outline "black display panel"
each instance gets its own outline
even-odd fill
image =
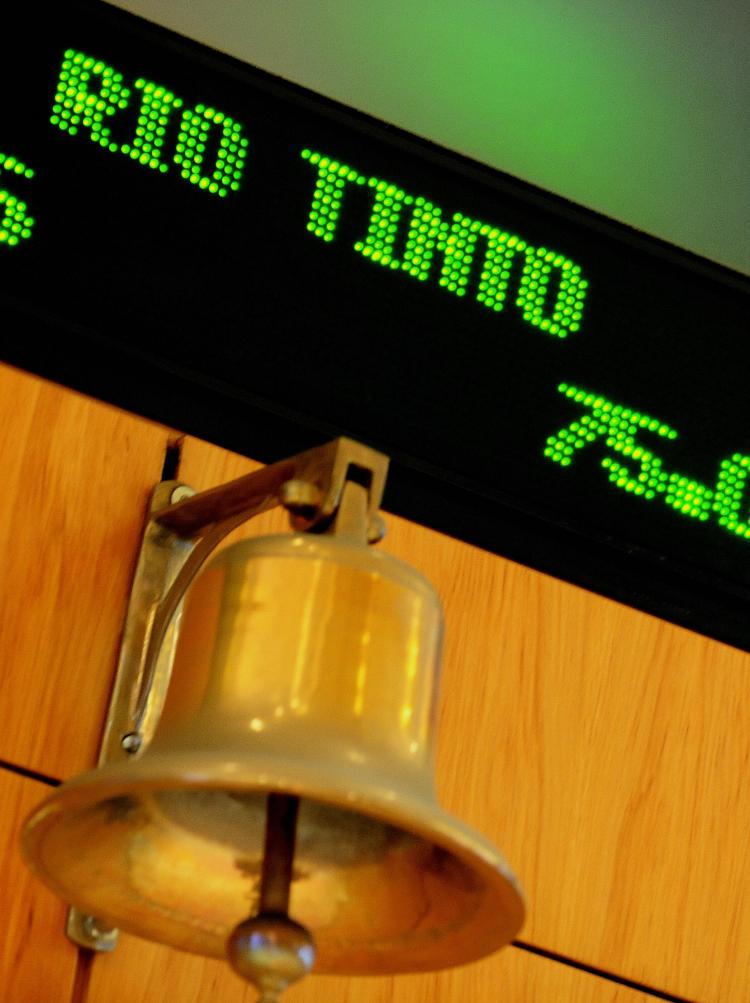
[[[344,433],[381,448],[394,459],[385,506],[413,519],[750,650],[750,407],[749,280],[230,59],[101,3],[70,3],[59,9],[31,3],[5,17],[6,38],[19,39],[0,64],[0,303],[3,359],[265,461]]]

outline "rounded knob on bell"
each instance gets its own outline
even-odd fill
[[[262,1003],[274,1003],[282,992],[311,971],[315,958],[315,948],[313,939],[307,929],[284,915],[270,914],[261,914],[237,925],[230,935],[227,944],[227,954],[230,964],[237,973],[260,990]]]

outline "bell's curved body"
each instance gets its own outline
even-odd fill
[[[409,565],[341,537],[294,534],[241,542],[220,552],[198,577],[187,595],[167,700],[153,742],[139,758],[98,769],[62,786],[31,817],[23,840],[32,868],[66,900],[122,929],[190,951],[224,957],[228,933],[257,906],[262,855],[265,795],[272,791],[300,797],[289,914],[315,935],[318,972],[379,973],[427,970],[459,964],[481,957],[511,940],[521,925],[524,907],[514,879],[501,856],[489,843],[440,809],[435,798],[432,761],[442,616],[433,587]]]

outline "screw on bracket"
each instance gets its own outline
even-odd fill
[[[125,752],[131,755],[135,754],[140,750],[142,743],[142,736],[137,732],[129,732],[122,737],[121,745]]]

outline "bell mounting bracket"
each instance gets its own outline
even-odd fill
[[[385,528],[379,512],[388,468],[388,457],[355,441],[342,437],[214,488],[196,493],[191,487],[176,480],[159,482],[152,492],[128,604],[115,678],[98,759],[98,765],[139,756],[149,745],[162,711],[170,678],[184,595],[191,582],[217,545],[236,527],[263,512],[280,505],[288,510],[293,530],[325,533],[338,524],[341,532],[360,532],[371,544],[381,540]],[[114,950],[119,931],[71,906],[68,913],[67,936],[79,946],[101,952]]]

